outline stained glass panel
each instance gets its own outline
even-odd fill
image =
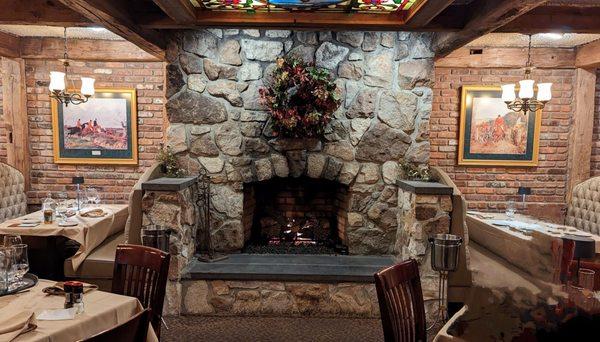
[[[350,12],[389,13],[397,11],[405,11],[410,9],[418,0],[198,0],[200,7],[210,10],[259,12],[278,11],[318,11],[325,12],[329,11],[340,12],[344,11]]]

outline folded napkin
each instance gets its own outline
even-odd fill
[[[107,215],[107,212],[101,208],[85,208],[80,211],[80,216],[84,217],[97,218]]]
[[[7,342],[11,341],[21,334],[33,330],[37,327],[35,316],[32,311],[22,311],[20,312],[14,312],[0,313],[0,342]]]

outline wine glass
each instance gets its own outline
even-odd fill
[[[100,197],[99,193],[97,189],[92,187],[90,187],[86,189],[86,196],[88,203],[97,205],[100,204]]]
[[[509,220],[513,220],[516,212],[516,206],[514,200],[508,200],[506,208],[505,213]]]
[[[69,208],[68,197],[66,193],[62,192],[57,195],[58,200],[56,208],[56,212],[57,216],[61,218],[61,222],[64,223],[66,220],[66,214]]]
[[[3,239],[3,243],[5,247],[10,247],[14,245],[22,244],[22,240],[20,236],[18,235],[5,235]]]
[[[29,268],[27,244],[18,244],[12,246],[13,251],[13,257],[12,272],[15,279],[15,283],[11,285],[15,287],[21,287],[27,284],[22,280],[24,275],[28,272]]]

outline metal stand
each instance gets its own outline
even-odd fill
[[[198,261],[210,263],[227,259],[228,255],[215,253],[211,232],[210,209],[210,179],[206,170],[202,167],[197,183],[197,190],[198,194],[196,203],[200,210],[200,224],[203,226],[204,236],[207,242],[207,250],[200,254]]]
[[[438,288],[438,308],[435,320],[427,329],[428,330],[432,329],[436,325],[441,322],[443,323],[447,322],[448,318],[447,313],[447,287],[448,271],[439,271]]]

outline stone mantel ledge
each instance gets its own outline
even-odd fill
[[[149,191],[172,191],[177,192],[189,187],[196,183],[197,177],[171,178],[166,177],[163,177],[155,179],[142,183],[142,190]]]
[[[414,193],[418,195],[453,195],[453,188],[449,186],[436,182],[413,181],[411,180],[398,180],[397,185],[402,189],[406,191]]]

